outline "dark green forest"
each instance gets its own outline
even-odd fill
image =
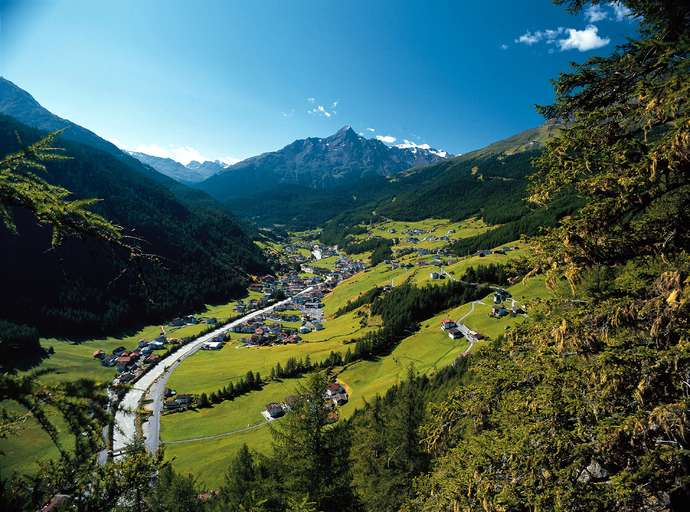
[[[124,248],[87,238],[68,237],[57,247],[51,245],[51,228],[36,224],[29,212],[15,208],[16,235],[0,225],[0,245],[2,249],[0,275],[4,291],[0,300],[3,319],[37,327],[44,335],[98,335],[168,318],[201,307],[206,303],[216,303],[241,295],[246,287],[246,273],[257,273],[266,269],[264,258],[239,225],[213,200],[201,192],[188,189],[161,175],[157,183],[149,177],[157,174],[130,158],[119,158],[90,147],[59,139],[55,143],[69,159],[48,161],[40,177],[73,191],[75,198],[106,198],[94,205],[94,210],[123,228],[123,235],[140,248],[142,254],[152,256],[133,259]],[[9,154],[38,139],[42,134],[3,116],[0,120],[0,154]]]

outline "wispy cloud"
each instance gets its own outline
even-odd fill
[[[295,110],[293,109],[288,110],[290,111],[284,112],[286,111],[281,112],[282,117],[287,118],[293,117],[295,112]]]
[[[619,2],[609,2],[608,5],[613,11],[616,21],[633,20],[632,12],[629,8]]]
[[[604,20],[608,18],[608,14],[601,6],[597,4],[593,4],[586,8],[584,12],[585,19],[590,23],[595,23]]]
[[[390,135],[378,135],[377,134],[376,139],[382,142],[390,144],[394,143],[397,139],[394,137]]]
[[[376,131],[374,128],[369,128],[371,127],[365,129],[368,130],[366,131],[372,132],[372,133]]]
[[[307,102],[314,106],[306,111],[309,114],[329,118],[337,114],[336,108],[337,108],[339,102],[337,100],[332,102],[328,108],[323,105],[317,103],[315,98],[309,97],[311,98],[307,98]]]
[[[500,49],[505,50],[507,50],[509,47],[509,45],[504,43],[500,45]]]
[[[582,30],[567,29],[568,37],[557,41],[562,52],[563,51],[574,49],[583,52],[603,47],[609,44],[610,40],[609,38],[603,38],[598,35],[598,27],[591,25]]]
[[[142,144],[131,148],[131,151],[139,152],[163,158],[169,158],[185,165],[192,161],[197,161],[202,162],[210,159],[195,148],[190,146],[170,146],[166,148],[156,144]]]
[[[562,35],[565,31],[564,27],[559,27],[556,29],[548,29],[533,32],[529,31],[515,39],[514,42],[520,44],[524,44],[529,46],[544,41],[548,43],[552,43],[556,40],[558,36]]]

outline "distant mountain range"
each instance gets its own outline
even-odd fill
[[[345,126],[333,135],[322,139],[314,137],[297,140],[280,150],[250,158],[228,167],[199,184],[199,188],[206,191],[221,201],[272,190],[285,185],[293,185],[316,190],[332,189],[356,184],[363,179],[374,177],[389,177],[412,167],[438,162],[448,157],[448,153],[425,146],[416,146],[409,144],[397,146],[389,146],[376,139],[368,139],[359,135],[350,126]]]
[[[7,155],[36,140],[47,131],[66,129],[55,142],[71,159],[46,162],[45,180],[71,190],[76,198],[100,198],[95,210],[123,228],[126,234],[139,239],[144,251],[160,257],[160,266],[146,261],[132,266],[125,254],[92,240],[68,239],[55,250],[50,250],[50,230],[38,225],[27,212],[16,210],[18,235],[13,234],[0,223],[0,281],[10,293],[0,294],[0,318],[39,327],[44,334],[87,335],[111,333],[117,328],[122,329],[164,319],[242,294],[246,288],[248,274],[269,270],[260,251],[224,207],[202,191],[192,189],[154,170],[88,130],[49,112],[29,94],[7,80],[0,79],[0,155]],[[125,267],[130,271],[120,274]]]
[[[193,161],[186,165],[169,158],[158,157],[139,152],[128,151],[129,154],[141,162],[150,166],[159,172],[176,180],[183,183],[198,183],[223,170],[227,167],[223,162],[217,161],[207,161],[203,162]]]

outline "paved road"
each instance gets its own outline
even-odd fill
[[[175,367],[183,360],[198,351],[203,344],[219,334],[223,334],[235,326],[245,321],[270,311],[277,306],[289,302],[290,298],[270,306],[256,311],[225,325],[182,346],[179,350],[163,359],[139,379],[127,393],[121,402],[120,407],[116,413],[113,436],[113,451],[116,457],[120,456],[125,447],[132,442],[136,435],[135,421],[137,408],[148,389],[155,384],[151,391],[151,395],[153,399],[154,413],[146,424],[146,446],[151,452],[155,452],[159,446],[160,414],[162,407],[162,396],[165,384]],[[307,293],[314,288],[309,287],[297,295]]]

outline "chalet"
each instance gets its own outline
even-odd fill
[[[169,399],[164,402],[164,409],[167,410],[178,410],[182,407],[181,406],[175,399]]]
[[[271,419],[275,419],[284,416],[285,412],[282,405],[277,403],[268,403],[265,410],[267,414]]]
[[[117,356],[112,355],[106,357],[101,360],[101,365],[105,366],[106,367],[112,367],[116,365],[117,360]]]
[[[315,331],[319,331],[324,330],[324,326],[319,322],[313,322],[313,326]]]
[[[126,348],[122,346],[115,348],[112,352],[113,355],[118,356],[122,354],[122,353],[126,351]]]
[[[345,390],[341,384],[337,382],[336,382],[329,384],[327,387],[326,393],[327,397],[331,398],[337,395],[341,394],[346,393]]]
[[[300,327],[298,331],[299,331],[300,334],[307,334],[311,332],[311,328],[307,325],[305,324]]]
[[[134,363],[135,359],[130,356],[128,352],[124,352],[121,356],[117,358],[116,363],[116,368],[118,372],[122,372],[126,370],[130,366]]]
[[[443,331],[447,331],[454,328],[457,328],[457,324],[453,321],[449,319],[444,319],[441,324],[441,328]]]
[[[153,350],[159,350],[164,348],[165,346],[165,342],[161,341],[152,341],[147,348],[149,348],[149,347]]]
[[[149,364],[155,364],[161,360],[160,356],[156,354],[150,354],[152,355],[148,355],[144,360],[144,363]]]
[[[204,350],[219,350],[223,347],[223,343],[222,342],[218,342],[210,341],[212,342],[207,342],[203,344],[201,348]]]
[[[456,340],[454,339],[459,339],[464,337],[463,333],[456,327],[452,328],[451,328],[446,331],[449,337],[450,338]]]
[[[491,311],[490,316],[498,318],[508,315],[508,312],[505,307],[501,306],[494,306]]]
[[[194,399],[192,395],[177,395],[175,399],[175,402],[184,407],[190,406],[193,402]]]
[[[435,280],[441,279],[440,278],[440,274],[437,272],[430,272],[430,279]]]

